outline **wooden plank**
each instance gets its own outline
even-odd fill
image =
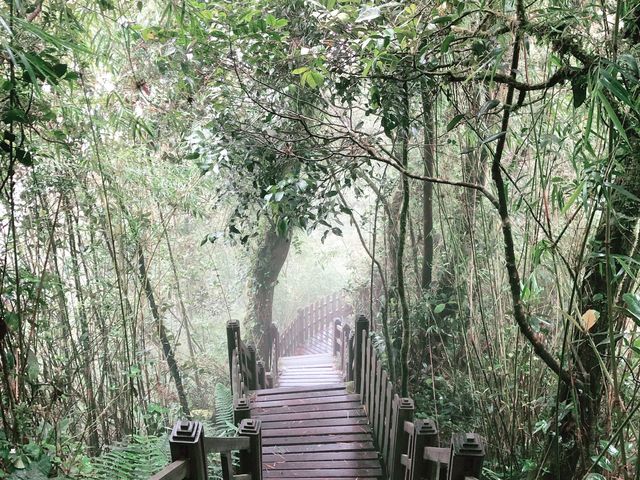
[[[265,429],[290,428],[315,427],[327,426],[350,425],[367,425],[368,423],[366,416],[354,418],[352,417],[322,419],[314,418],[292,421],[292,420],[263,423],[263,434]]]
[[[281,445],[263,446],[263,455],[276,454],[319,452],[334,452],[357,451],[375,451],[373,443],[370,441],[365,441],[363,442],[348,442],[326,443],[309,444],[289,445]]]
[[[188,477],[189,473],[188,464],[186,460],[179,460],[173,462],[157,473],[150,478],[150,480],[182,480]]]
[[[376,377],[377,367],[378,361],[376,352],[371,338],[370,337],[369,342],[370,357],[370,368],[368,388],[367,397],[367,406],[368,404],[367,413],[369,418],[372,423],[375,417],[375,385],[378,380]]]
[[[371,440],[371,434],[339,434],[337,435],[323,435],[300,437],[267,437],[262,440],[264,446],[300,445],[311,444],[333,444],[337,442],[365,442]]]
[[[263,454],[263,462],[267,462],[269,463],[278,461],[291,462],[311,461],[332,460],[378,460],[378,452],[371,450],[366,450],[362,451],[348,451],[326,452],[289,453],[283,454]]]
[[[314,398],[288,399],[286,401],[278,400],[273,401],[267,400],[258,400],[253,403],[252,407],[259,408],[281,407],[285,405],[288,406],[305,405],[324,404],[350,402],[357,402],[359,399],[359,395],[355,394],[348,394],[344,395],[340,395]]]
[[[359,402],[355,401],[344,402],[321,405],[316,404],[287,406],[261,408],[261,407],[252,408],[252,412],[256,415],[261,416],[274,414],[295,413],[314,411],[342,410],[345,409],[355,409],[360,407]]]
[[[205,452],[216,453],[224,452],[247,449],[249,448],[249,439],[245,437],[204,437],[204,446]]]
[[[266,463],[263,458],[263,468],[265,471],[270,470],[299,470],[322,469],[328,470],[343,469],[379,469],[381,464],[376,460],[338,460],[310,461],[305,459],[301,461],[293,461],[277,460]]]
[[[337,434],[364,433],[370,433],[372,428],[368,425],[346,425],[314,427],[291,428],[277,429],[270,429],[263,432],[263,438],[282,437],[297,437],[318,435]]]
[[[368,348],[370,344],[368,335],[363,338],[363,363],[362,386],[361,394],[362,398],[362,405],[367,405],[367,396],[368,388],[369,372],[370,352]]]
[[[352,476],[348,477],[335,477],[330,480],[379,480],[379,477],[367,477],[355,476]],[[279,477],[279,480],[298,480],[297,478],[293,477]],[[233,480],[237,480],[235,476]],[[323,478],[325,477],[321,477],[319,478]]]
[[[378,446],[381,450],[384,443],[383,439],[385,419],[386,405],[386,400],[387,396],[386,393],[388,380],[388,376],[387,371],[383,369],[381,377],[380,398],[380,402],[378,418],[377,424],[374,430],[374,433]]]
[[[323,385],[319,385],[307,387],[297,387],[279,388],[260,390],[254,391],[250,393],[254,394],[259,397],[263,397],[275,394],[288,393],[307,392],[316,391],[339,390],[344,390],[347,386],[343,383],[336,383],[338,384]]]
[[[382,366],[382,362],[380,358],[377,358],[376,365],[376,384],[374,392],[374,401],[373,416],[370,420],[374,428],[374,439],[376,438],[375,433],[379,427],[379,419],[382,400],[381,399],[381,392],[383,388]]]
[[[385,406],[383,436],[383,443],[379,444],[381,447],[381,455],[383,460],[383,464],[388,465],[390,443],[391,431],[391,418],[392,414],[393,392],[393,385],[389,380],[387,383],[385,395]]]
[[[362,417],[366,418],[366,414],[359,406],[357,409],[343,410],[333,410],[318,412],[283,413],[279,414],[268,413],[263,415],[252,413],[251,418],[261,419],[263,423],[291,420],[291,421],[312,419],[347,418]]]
[[[351,469],[346,468],[331,470],[324,469],[318,470],[267,470],[263,472],[263,478],[308,478],[318,478],[323,479],[340,477],[338,478],[350,477],[354,477],[359,479],[365,477],[379,477],[382,473],[380,468],[360,469],[355,468]]]
[[[259,401],[269,401],[278,400],[282,401],[292,399],[303,399],[308,398],[329,397],[347,394],[346,390],[336,390],[334,391],[305,391],[299,392],[278,394],[258,397],[251,391],[251,396],[252,402]]]

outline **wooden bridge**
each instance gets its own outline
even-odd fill
[[[170,437],[172,463],[150,480],[207,480],[207,453],[220,453],[224,479],[247,480],[278,479],[383,480],[471,480],[480,478],[485,452],[485,442],[478,434],[454,434],[448,447],[438,447],[438,432],[433,420],[414,420],[415,407],[412,398],[401,398],[389,378],[384,360],[371,342],[368,319],[359,315],[351,325],[352,309],[341,297],[335,295],[299,311],[296,319],[280,333],[274,325],[269,332],[269,356],[263,360],[257,360],[256,349],[242,340],[238,322],[230,322],[227,326],[230,376],[234,405],[234,421],[238,428],[238,436],[233,438],[204,437],[202,423],[190,421],[177,422]],[[231,457],[238,451],[235,468]]]

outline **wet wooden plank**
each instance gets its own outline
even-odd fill
[[[296,387],[278,388],[259,390],[250,392],[258,397],[265,397],[276,394],[289,393],[309,392],[316,391],[343,390],[347,387],[344,383],[335,383],[333,384],[319,385],[304,387]]]
[[[263,470],[263,478],[295,478],[299,479],[320,478],[324,479],[329,478],[356,478],[371,477],[375,478],[380,476],[382,473],[380,468],[372,468],[368,469],[364,468],[356,468],[352,469],[347,468],[343,469],[333,469],[329,470],[325,469],[313,470]]]
[[[319,452],[334,452],[357,451],[375,451],[374,448],[373,442],[369,441],[365,441],[363,442],[349,442],[327,443],[296,445],[279,445],[263,446],[263,455],[276,454]]]
[[[290,428],[316,427],[346,425],[364,425],[368,424],[368,418],[364,417],[354,417],[332,418],[318,419],[320,418],[313,417],[306,419],[291,421],[292,420],[282,421],[263,422],[262,426],[263,432],[271,429]]]
[[[278,400],[256,400],[251,407],[259,408],[280,407],[284,405],[289,406],[322,404],[324,405],[333,403],[355,402],[359,401],[359,395],[355,394],[342,394],[344,395],[329,396],[323,397],[295,399],[287,399],[286,401]]]
[[[372,438],[369,433],[355,433],[351,434],[322,435],[298,437],[262,437],[263,446],[289,445],[318,444],[333,444],[339,442],[363,442],[370,441]]]
[[[310,461],[333,460],[378,460],[378,455],[377,451],[371,450],[364,450],[360,451],[347,451],[317,452],[295,453],[273,454],[263,454],[263,462],[274,462],[278,461],[293,462]]]
[[[272,461],[264,461],[263,457],[263,470],[298,470],[323,469],[327,470],[358,469],[379,469],[381,464],[376,460],[363,460],[359,459],[353,460],[340,460],[334,459],[330,460],[312,461],[305,458],[301,461],[290,461],[285,459],[281,459]]]
[[[301,428],[293,428],[271,429],[264,430],[262,434],[263,439],[265,438],[278,437],[298,437],[321,435],[352,434],[353,433],[371,433],[371,427],[367,424],[365,425],[350,425],[305,427]]]
[[[361,406],[358,401],[346,402],[332,403],[324,405],[320,404],[302,405],[295,405],[291,406],[285,405],[278,407],[272,407],[262,408],[260,407],[252,408],[252,418],[254,414],[258,416],[263,415],[294,413],[317,411],[317,412],[335,410],[355,409]]]
[[[320,419],[339,418],[348,418],[365,417],[366,415],[362,408],[356,408],[358,409],[342,410],[332,410],[320,412],[316,411],[306,412],[300,412],[296,413],[292,412],[281,413],[275,414],[271,412],[267,412],[262,414],[257,414],[253,411],[251,417],[262,420],[263,424],[269,422],[292,420],[292,421],[310,419],[316,418]]]

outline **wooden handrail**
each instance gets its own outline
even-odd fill
[[[345,381],[354,380],[355,391],[360,394],[361,402],[369,420],[376,445],[380,453],[387,478],[391,480],[415,480],[419,479],[436,480],[443,478],[450,480],[468,480],[480,478],[485,452],[485,443],[483,438],[476,434],[455,434],[448,448],[437,447],[438,432],[435,423],[430,420],[414,420],[414,403],[412,399],[400,397],[369,334],[369,321],[363,316],[357,316],[353,333],[350,326],[342,320],[334,320],[333,353],[342,369]]]
[[[178,460],[173,462],[168,465],[162,470],[151,477],[150,476],[150,480],[182,480],[189,477],[189,463],[185,460]]]
[[[298,309],[296,316],[292,321],[280,330],[280,354],[283,356],[291,356],[296,355],[296,350],[307,343],[321,332],[331,332],[336,318],[345,318],[353,312],[352,306],[347,302],[344,293],[337,293],[332,295],[325,297],[306,307]]]
[[[149,480],[207,480],[206,457],[208,453],[217,453],[221,454],[221,460],[224,480],[262,480],[262,437],[260,420],[246,419],[239,424],[238,437],[225,438],[221,437],[205,437],[201,422],[183,421],[177,422],[172,431],[169,442],[172,462],[159,472],[152,476]],[[239,451],[240,465],[237,474],[233,472],[231,457],[232,451]]]

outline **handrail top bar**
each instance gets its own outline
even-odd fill
[[[208,437],[204,436],[204,447],[206,453],[221,453],[242,450],[248,450],[250,447],[250,442],[248,437]]]
[[[165,467],[159,472],[152,476],[149,480],[183,480],[189,476],[189,466],[187,460],[178,460],[171,463]]]

